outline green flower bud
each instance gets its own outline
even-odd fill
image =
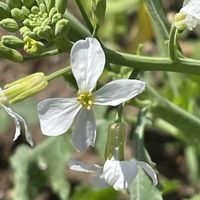
[[[186,17],[186,14],[182,13],[178,13],[175,15],[175,19],[174,24],[177,29],[181,31],[184,31],[187,27],[187,25],[185,21]]]
[[[27,37],[23,40],[25,41],[24,50],[28,53],[32,55],[38,55],[42,53],[45,49],[45,48],[44,44],[29,37]]]
[[[62,19],[58,21],[55,26],[55,36],[58,37],[66,37],[68,33],[70,28],[70,24],[68,20],[66,19]]]
[[[0,25],[6,30],[10,32],[14,32],[19,30],[19,27],[17,23],[14,19],[10,18],[5,18],[7,19],[4,19],[0,21]]]
[[[31,31],[28,27],[24,26],[20,28],[20,31],[21,35],[27,34],[26,33]]]
[[[93,17],[96,24],[101,25],[103,24],[105,18],[106,8],[106,0],[93,0],[92,2],[93,6],[92,4]]]
[[[15,36],[11,35],[6,35],[2,36],[2,43],[6,46],[11,48],[15,48],[17,49],[22,48],[24,44],[23,40],[22,40],[19,38]]]
[[[62,15],[60,13],[56,13],[52,18],[51,22],[53,25],[57,23],[56,22],[62,18]]]
[[[51,9],[49,13],[49,18],[51,18],[57,13],[57,9],[54,7],[52,8]]]
[[[17,8],[21,8],[22,4],[21,0],[6,0],[6,3],[10,9]]]
[[[48,12],[47,11],[47,8],[44,3],[43,3],[39,5],[40,11],[44,13]]]
[[[112,157],[118,160],[123,160],[124,156],[124,147],[126,131],[126,125],[123,123],[114,123],[110,125],[108,131],[108,135],[106,147],[105,152],[105,159],[111,159]]]
[[[55,0],[44,0],[48,11],[52,10],[50,9],[53,8],[55,4]]]
[[[30,10],[25,6],[22,6],[21,10],[22,10],[25,16],[28,16],[30,14]]]
[[[25,19],[26,17],[21,9],[17,8],[15,8],[11,10],[11,14],[14,19],[18,21],[21,21]]]
[[[52,28],[49,26],[42,26],[34,28],[34,30],[33,30],[41,40],[42,39],[50,40],[53,34],[52,33]]]
[[[67,6],[67,0],[55,0],[55,6],[57,9],[59,13],[63,14],[64,13]]]
[[[10,16],[10,11],[7,5],[8,4],[3,3],[5,2],[0,2],[0,20],[7,18],[11,17]]]
[[[34,7],[35,1],[33,0],[21,0],[24,6],[28,7],[26,8],[31,8],[33,5]]]
[[[40,11],[39,7],[35,6],[34,5],[31,9],[31,13],[36,14],[40,12]]]
[[[47,18],[42,22],[41,26],[43,26],[50,25],[51,21],[49,18]]]
[[[0,57],[3,58],[16,62],[22,62],[23,60],[23,56],[17,51],[11,48],[4,46],[0,41]]]
[[[38,72],[21,79],[20,79],[9,84],[5,85],[3,93],[7,100],[8,100],[9,104],[12,104],[27,98],[39,92],[48,86],[48,83],[43,73]]]
[[[44,0],[35,0],[38,6],[43,3],[45,3]],[[48,0],[50,1],[52,0]]]

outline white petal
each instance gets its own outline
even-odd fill
[[[134,97],[144,91],[145,87],[145,82],[144,82],[137,80],[133,80],[122,79],[118,80],[112,81],[107,84],[101,88],[94,94],[95,96],[95,103],[93,104],[102,105],[106,105],[115,106],[120,104]]]
[[[94,176],[91,181],[91,184],[96,187],[100,188],[104,188],[109,187],[111,186],[104,180],[105,179],[98,176]]]
[[[82,107],[82,108],[78,115],[75,129],[72,134],[72,141],[75,148],[79,151],[85,150],[87,147],[96,145],[95,144],[96,134],[96,127],[95,118],[93,110],[88,111],[86,108]]]
[[[154,185],[157,185],[158,182],[156,173],[155,172],[152,167],[145,162],[139,161],[138,160],[138,165],[144,169],[146,173],[150,176],[152,180]]]
[[[73,170],[83,172],[87,172],[94,173],[98,175],[100,173],[101,175],[102,171],[102,167],[101,167],[98,165],[87,165],[80,161],[71,159],[68,162],[69,168]]]
[[[3,105],[2,106],[7,113],[13,118],[16,128],[15,134],[13,140],[14,141],[18,138],[21,133],[22,132],[24,131],[25,132],[25,136],[28,143],[32,146],[33,146],[33,142],[31,133],[30,132],[27,127],[25,120],[18,114],[10,109],[10,108]]]
[[[136,176],[138,172],[137,162],[136,160],[126,161],[108,160],[107,160],[104,165],[103,172],[102,176],[106,182],[112,186],[116,190],[125,189],[129,186]]]
[[[70,56],[72,71],[76,79],[80,91],[89,91],[91,92],[94,88],[98,79],[102,73],[104,68],[105,62],[105,55],[103,50],[100,44],[97,39],[93,38],[86,38],[86,40],[80,40],[73,45]]]
[[[185,14],[187,15],[186,18],[185,22],[186,22],[188,29],[192,30],[194,28],[200,23],[200,1],[198,0],[192,0],[187,3],[183,5],[185,6],[180,10],[180,12]]]
[[[40,124],[43,134],[51,136],[57,136],[62,134],[66,132],[70,127],[75,117],[81,108],[81,107],[76,100],[76,99],[59,98],[56,98],[52,99],[48,99],[43,101],[38,104],[38,108]]]

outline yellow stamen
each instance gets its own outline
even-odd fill
[[[78,94],[77,100],[79,101],[81,105],[86,107],[87,110],[90,110],[93,104],[93,95],[89,92],[82,92]]]

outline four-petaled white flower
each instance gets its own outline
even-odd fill
[[[139,167],[140,167],[150,176],[155,186],[158,182],[156,174],[152,168],[146,162],[138,161],[134,159],[133,159],[129,161],[120,161],[112,159],[110,160],[106,160],[106,161],[103,167],[102,167],[98,165],[87,165],[77,160],[69,160],[68,163],[70,169],[77,171],[94,173],[94,175],[91,182],[94,186],[101,188],[112,186],[115,190],[125,189],[128,188],[133,181],[137,175]]]
[[[196,26],[200,24],[200,0],[189,0],[191,1],[185,0],[183,4],[183,8],[180,11],[180,13],[182,13],[186,15],[185,22],[189,30],[193,30]]]
[[[3,91],[0,87],[0,106],[8,113],[9,117],[10,115],[13,119],[16,127],[15,134],[13,140],[14,141],[19,137],[21,133],[25,133],[25,136],[28,143],[32,146],[33,146],[32,136],[30,131],[28,129],[25,121],[20,115],[15,112],[10,108],[5,105],[4,106],[1,102],[5,102],[7,101],[6,97],[4,97]]]
[[[75,148],[79,151],[86,149],[89,146],[94,146],[96,135],[96,127],[94,113],[92,107],[94,105],[105,105],[116,106],[134,97],[144,91],[145,87],[145,83],[138,80],[129,80],[123,79],[110,82],[97,91],[92,93],[95,87],[97,81],[103,71],[105,63],[105,54],[99,42],[94,38],[86,38],[86,40],[80,40],[73,45],[70,56],[72,72],[77,82],[79,89],[77,98],[56,98],[44,100],[45,101],[39,103],[38,108],[40,123],[43,134],[51,136],[56,136],[65,133],[71,126],[77,114],[78,114],[76,126],[72,134],[72,141]]]

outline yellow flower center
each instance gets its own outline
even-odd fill
[[[94,100],[92,93],[88,92],[81,92],[80,94],[79,92],[77,99],[80,103],[81,105],[86,107],[87,110],[90,110],[93,104],[93,100]]]

